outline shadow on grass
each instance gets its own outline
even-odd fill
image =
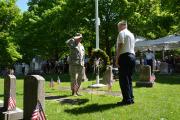
[[[163,74],[165,75],[161,74],[157,74],[156,72],[155,76],[156,78],[155,82],[165,84],[173,84],[171,85],[176,84],[180,84],[180,74],[175,73],[170,75],[167,75]],[[136,73],[133,77],[133,80],[134,82],[139,81],[139,74]]]
[[[19,96],[23,96],[25,94],[16,92],[16,95]]]
[[[0,94],[0,97],[4,97],[4,94]]]
[[[77,108],[70,109],[66,109],[65,112],[72,114],[76,114],[74,115],[80,114],[91,113],[103,111],[110,109],[112,109],[116,107],[119,107],[115,104],[105,104],[101,105],[97,104],[93,104],[89,105]]]
[[[173,74],[169,75],[156,75],[156,79],[155,82],[165,84],[173,84],[171,85],[176,84],[180,84],[180,74]]]
[[[78,105],[81,105],[86,103],[90,100],[88,99],[78,99],[80,98],[76,99],[72,99],[66,98],[68,99],[64,99],[60,100],[60,103],[63,104]]]
[[[61,96],[46,96],[45,99],[48,100],[60,99],[64,98],[69,97],[68,95],[65,95]]]

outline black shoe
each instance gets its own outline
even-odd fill
[[[131,104],[134,104],[134,101],[131,101]]]
[[[122,106],[127,105],[134,104],[134,101],[127,102],[123,101],[121,102],[117,102],[118,107],[119,106]]]
[[[132,99],[131,101],[127,101],[126,103],[127,105],[134,104],[134,101]]]
[[[118,107],[119,106],[123,106],[127,104],[126,103],[122,101],[123,102],[117,102]]]

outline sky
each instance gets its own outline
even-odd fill
[[[17,3],[16,3],[19,8],[20,8],[22,12],[26,11],[28,8],[27,4],[28,0],[17,0]]]

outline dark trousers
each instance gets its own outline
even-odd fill
[[[153,72],[153,60],[151,59],[149,60],[147,60],[147,65],[151,66],[151,75]]]
[[[125,54],[121,54],[119,57],[119,82],[123,98],[123,102],[132,102],[134,97],[133,95],[132,80],[132,76],[134,72],[135,68],[135,55],[130,53],[123,53]]]

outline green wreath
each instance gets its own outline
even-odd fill
[[[92,51],[91,56],[89,61],[91,65],[93,65],[95,58],[101,58],[99,59],[103,60],[103,64],[100,64],[100,71],[103,71],[103,73],[106,69],[107,65],[110,65],[110,61],[109,57],[106,53],[106,52],[100,49],[95,49],[93,50]]]

